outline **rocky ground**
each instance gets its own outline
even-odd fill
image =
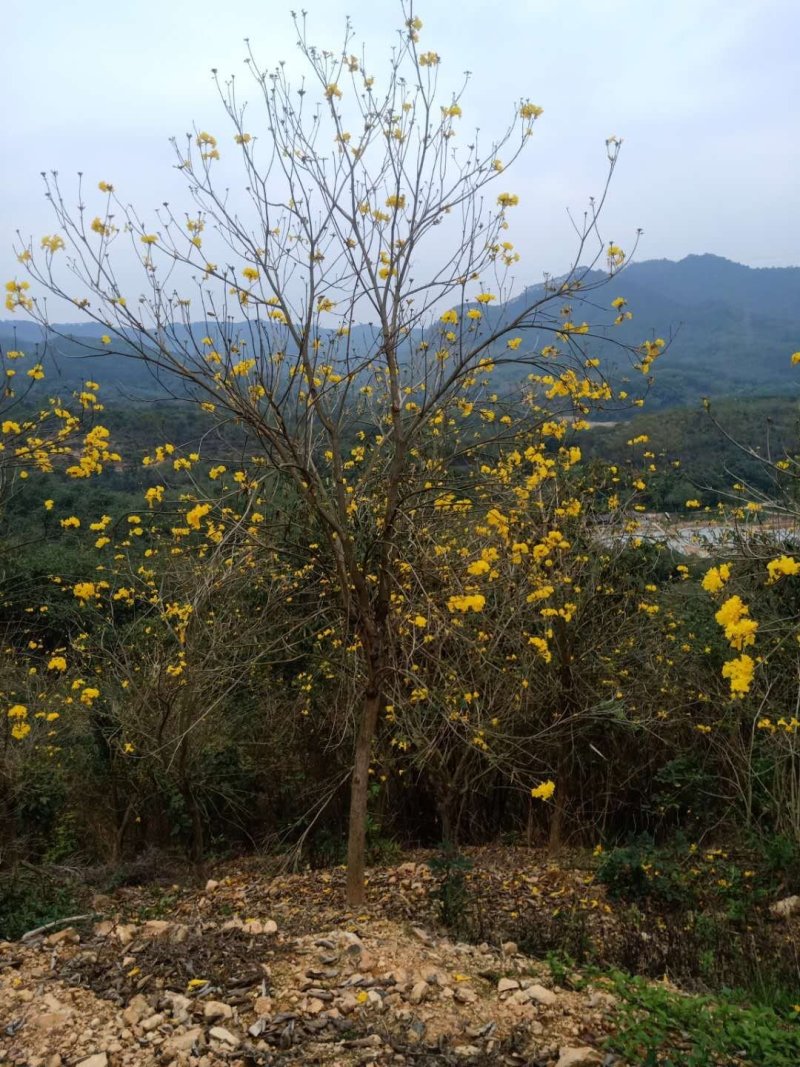
[[[195,885],[156,883],[93,896],[88,917],[37,932],[19,942],[0,942],[0,1062],[23,1067],[105,1067],[301,1064],[350,1065],[523,1065],[533,1067],[624,1064],[603,1046],[615,1027],[616,1001],[601,978],[580,981],[548,965],[522,934],[534,930],[541,949],[554,922],[559,932],[577,929],[596,946],[612,944],[623,932],[614,909],[587,869],[555,867],[527,849],[487,852],[450,885],[449,907],[469,921],[470,942],[442,932],[442,880],[422,858],[370,871],[370,905],[359,913],[343,909],[344,870],[338,868],[283,875],[258,863],[222,865]]]
[[[141,924],[101,921],[82,936],[71,927],[24,946],[12,945],[3,953],[0,1006],[4,1032],[0,1061],[37,1067],[173,1064],[431,1064],[601,1064],[605,1057],[595,1049],[606,1030],[613,997],[599,989],[573,993],[554,986],[546,970],[508,944],[499,950],[436,939],[420,928],[407,928],[387,920],[321,929],[300,937],[285,936],[269,921],[235,918],[221,922],[205,921],[193,925],[154,919]]]
[[[304,1064],[351,1065],[384,1064],[523,1064],[564,1067],[615,1062],[600,1049],[613,1017],[613,997],[599,985],[578,992],[558,987],[546,965],[521,953],[515,943],[470,945],[436,933],[434,877],[426,863],[411,862],[371,872],[371,905],[360,915],[342,910],[341,870],[275,876],[258,870],[224,869],[200,888],[136,888],[94,898],[91,917],[14,943],[0,943],[0,1062],[29,1067],[119,1067],[123,1065]],[[507,865],[494,866],[496,908],[561,899],[565,892],[563,872],[533,873],[522,874]],[[572,873],[572,892],[581,895],[584,878]],[[588,895],[585,908],[602,914],[596,897]],[[520,879],[528,879],[521,898]]]

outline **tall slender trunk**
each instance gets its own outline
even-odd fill
[[[440,818],[442,838],[442,850],[445,855],[450,856],[455,854],[456,850],[456,845],[452,814],[452,798],[449,791],[441,797],[437,804],[437,808]]]
[[[204,856],[204,830],[202,812],[201,807],[194,793],[190,792],[188,798],[192,827],[190,859],[196,864],[202,863]]]
[[[359,906],[365,902],[365,883],[366,822],[369,792],[369,770],[372,742],[375,735],[381,702],[380,690],[370,685],[365,695],[356,741],[351,782],[347,861],[347,903],[352,906]]]
[[[548,846],[548,854],[550,858],[557,858],[560,853],[562,845],[564,814],[564,810],[565,806],[563,794],[563,786],[559,783],[554,802],[553,811],[551,816]]]
[[[554,795],[552,813],[550,822],[548,848],[548,855],[552,860],[559,856],[562,848],[564,828],[569,800],[568,777],[568,760],[563,752],[557,763],[556,783],[556,791]]]

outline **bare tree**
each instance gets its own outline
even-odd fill
[[[352,709],[355,738],[351,783],[347,893],[352,905],[364,897],[365,830],[370,756],[386,688],[394,583],[405,531],[414,526],[416,512],[443,492],[457,467],[478,455],[514,447],[558,405],[584,411],[613,393],[586,361],[585,346],[595,334],[589,323],[571,323],[569,301],[601,284],[592,268],[602,266],[605,279],[620,268],[625,255],[600,237],[598,223],[608,184],[576,226],[577,248],[571,272],[508,301],[515,250],[507,239],[508,217],[519,198],[506,187],[506,171],[527,144],[541,109],[526,99],[516,102],[507,127],[493,140],[459,135],[466,80],[451,94],[440,90],[440,56],[420,46],[421,23],[409,2],[402,5],[404,23],[382,81],[354,51],[349,23],[341,50],[321,51],[309,44],[304,17],[295,18],[307,79],[293,88],[283,65],[265,71],[248,45],[248,66],[259,92],[260,116],[250,115],[233,78],[216,84],[229,121],[244,187],[235,196],[219,173],[226,166],[216,137],[200,129],[175,146],[178,167],[186,178],[193,209],[184,215],[166,204],[149,224],[104,181],[102,207],[95,215],[81,186],[77,207],[68,206],[55,173],[44,178],[66,252],[39,263],[29,242],[19,250],[32,276],[51,294],[69,300],[106,329],[104,345],[118,356],[142,360],[175,391],[221,418],[245,426],[258,446],[262,468],[283,479],[300,502],[315,543],[308,553],[318,560],[339,602],[341,626],[358,644],[361,705]],[[141,296],[123,292],[119,271],[126,253],[134,253],[147,281]],[[491,372],[516,365],[534,374],[523,386],[492,393]],[[608,141],[608,181],[617,161],[619,142]],[[479,398],[484,396],[492,417],[470,417]],[[35,298],[32,312],[46,322],[46,305]]]

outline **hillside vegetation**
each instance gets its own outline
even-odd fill
[[[648,409],[694,406],[704,397],[798,396],[797,380],[784,356],[793,349],[800,330],[800,268],[753,268],[709,254],[689,256],[678,262],[659,260],[630,263],[614,282],[612,297],[624,297],[634,317],[612,332],[613,313],[598,308],[596,297],[576,291],[571,302],[573,319],[591,321],[607,371],[621,383],[629,380],[629,370],[608,340],[638,342],[642,333],[669,341],[669,358],[663,361],[648,396]],[[34,324],[0,321],[0,348],[41,350],[51,379],[65,390],[77,389],[85,378],[100,377],[107,398],[123,397],[127,400],[165,398],[182,387],[167,373],[156,373],[145,364],[116,351],[112,356],[100,342],[105,326],[53,324],[49,331]],[[544,288],[533,286],[507,302],[485,311],[496,322],[513,315],[516,309],[541,296]],[[353,343],[367,349],[376,330],[365,325],[353,330]],[[505,367],[500,378],[508,387],[524,379],[524,368]],[[192,328],[197,337],[219,330],[215,322],[201,322]],[[599,271],[587,271],[583,283],[588,291],[602,276]]]

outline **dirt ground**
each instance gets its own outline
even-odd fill
[[[344,909],[342,869],[280,874],[257,863],[223,865],[202,885],[135,886],[93,898],[90,917],[19,942],[0,942],[0,1062],[29,1067],[119,1067],[123,1065],[304,1064],[348,1065],[387,1064],[506,1064],[569,1067],[620,1062],[601,1048],[613,1022],[614,997],[599,984],[576,990],[558,986],[548,965],[522,952],[516,943],[491,941],[491,930],[525,925],[529,913],[552,918],[568,906],[600,937],[613,937],[614,914],[587,872],[548,867],[544,860],[498,852],[465,874],[460,891],[469,890],[471,930],[485,926],[488,940],[474,945],[440,933],[441,885],[427,863],[413,861],[370,871],[370,905],[357,914]]]

